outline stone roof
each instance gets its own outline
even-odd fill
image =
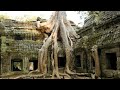
[[[22,34],[33,34],[31,33],[35,34],[38,34],[39,33],[36,29],[35,25],[35,21],[27,22],[18,21],[9,19],[6,19],[1,22],[4,26],[4,34],[17,34],[15,33]]]
[[[102,11],[103,15],[102,13],[102,17],[101,15],[100,18],[98,22],[98,24],[101,24],[107,22],[107,21],[112,19],[119,15],[120,15],[120,11]],[[90,17],[84,21],[84,27],[88,27],[94,23],[95,23],[94,20],[95,16],[92,16]]]
[[[79,30],[78,34],[82,37],[78,40],[77,41],[75,45],[75,48],[82,48],[84,42],[83,39],[84,36],[88,36],[88,40],[87,43],[86,43],[89,48],[90,48],[94,45],[98,45],[100,47],[98,48],[111,47],[115,45],[119,45],[120,43],[120,21],[119,23],[120,19],[120,15],[115,16],[114,18],[107,20],[108,21],[102,23],[98,25],[93,24],[80,30]]]
[[[28,33],[39,34],[41,33],[37,30],[36,29],[36,21],[25,22],[13,20],[11,19],[6,19],[2,21],[1,24],[1,28],[5,28],[4,31],[6,32],[3,32],[7,34],[14,33],[12,34],[16,33],[23,34]],[[76,31],[78,28],[75,24],[74,22],[70,21],[71,25],[73,26]],[[41,22],[42,23],[48,21],[46,19],[42,19]],[[45,29],[44,27],[43,29]]]

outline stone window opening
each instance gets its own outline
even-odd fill
[[[9,43],[6,43],[6,46],[9,46]]]
[[[17,34],[15,34],[14,37],[15,40],[23,40],[23,37],[21,35]]]
[[[77,67],[81,67],[81,56],[79,55],[76,56],[75,65]]]
[[[38,69],[38,60],[34,59],[30,59],[32,60],[29,60],[29,71],[33,71]]]
[[[107,65],[107,69],[117,70],[117,60],[116,53],[106,53]]]
[[[64,68],[66,63],[66,58],[64,57],[58,57],[58,68]]]
[[[22,59],[12,59],[11,62],[11,70],[14,71],[22,71],[23,66],[22,63]]]

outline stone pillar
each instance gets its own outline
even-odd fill
[[[92,68],[91,57],[90,53],[88,53],[88,59],[87,57],[88,61],[87,59],[88,63],[88,70],[91,70]]]
[[[86,65],[86,71],[87,73],[89,68],[88,57],[88,50],[89,49],[85,48],[85,57],[86,55],[85,59],[86,63],[85,61]]]
[[[11,72],[11,58],[12,56],[9,52],[8,57],[8,64],[9,72]]]
[[[25,72],[29,72],[29,59],[25,56],[23,59],[23,71]]]
[[[116,61],[117,65],[117,70],[120,70],[120,56],[118,57],[117,58],[117,63]]]
[[[81,54],[81,68],[84,69],[83,66],[84,62],[83,61],[83,51]]]
[[[101,70],[105,70],[107,66],[106,63],[106,59],[105,50],[103,49],[101,53]]]
[[[87,56],[85,51],[83,51],[83,66],[84,72],[87,72],[88,71],[87,66]]]

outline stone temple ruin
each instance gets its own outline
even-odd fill
[[[74,57],[75,55],[74,66],[76,72],[85,73],[94,73],[95,71],[95,61],[94,61],[92,56],[91,55],[91,48],[95,45],[97,45],[98,49],[97,48],[99,58],[101,74],[101,77],[106,78],[120,78],[120,29],[120,21],[119,23],[120,18],[120,14],[119,10],[116,14],[116,12],[106,12],[104,18],[103,17],[99,23],[100,24],[94,24],[96,23],[92,22],[92,18],[89,19],[85,21],[85,24],[83,28],[78,28],[71,20],[71,25],[75,28],[80,37],[75,43],[74,46]],[[42,32],[41,34],[36,28],[36,21],[26,23],[14,20],[8,19],[6,19],[0,22],[0,45],[1,49],[0,54],[1,52],[0,67],[0,76],[3,77],[13,75],[17,75],[26,74],[30,72],[30,71],[34,71],[37,70],[38,66],[38,49],[40,49],[43,43],[44,36]],[[60,47],[61,51],[58,56],[58,65],[61,72],[62,72],[62,68],[66,67],[65,66],[65,59],[64,53],[62,49],[62,47]],[[47,67],[51,67],[49,63]],[[59,47],[60,45],[62,43],[59,43]],[[42,20],[43,22],[46,20]],[[48,70],[49,72],[52,70]]]

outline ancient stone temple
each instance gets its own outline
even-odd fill
[[[120,12],[118,11],[105,11],[104,14],[105,12],[104,16],[102,16],[101,20],[97,25],[93,22],[94,23],[89,23],[93,20],[92,19],[86,20],[85,24],[83,28],[84,29],[79,30],[78,32],[81,37],[76,43],[75,46],[75,55],[78,55],[80,58],[81,65],[78,69],[79,72],[94,72],[95,67],[95,63],[92,57],[91,56],[91,48],[95,45],[99,46],[98,47],[98,50],[97,48],[99,58],[101,73],[101,77],[110,78],[119,78],[120,76],[120,42],[120,22],[119,24],[120,16]]]
[[[38,51],[41,47],[43,44],[43,40],[45,37],[41,31],[40,33],[38,29],[37,31],[37,26],[36,22],[38,21],[25,22],[8,19],[6,19],[0,22],[0,41],[1,51],[0,70],[0,75],[2,76],[17,75],[22,74],[26,74],[30,72],[30,71],[34,71],[38,69]],[[65,61],[65,59],[64,54],[62,48],[61,51],[58,56],[59,66],[59,67],[61,71],[63,67],[64,69]],[[73,23],[75,22],[70,21],[72,26],[76,29],[80,29]],[[46,22],[45,18],[44,20],[43,18],[42,22]],[[61,47],[60,43],[59,43],[60,49]],[[50,64],[47,66],[50,67]],[[62,60],[63,58],[64,60]]]
[[[116,11],[117,12],[109,11],[105,11],[105,13],[100,22],[97,24],[93,22],[93,17],[92,17],[85,21],[85,24],[83,28],[78,28],[71,20],[71,24],[75,29],[80,36],[80,38],[74,42],[74,53],[73,53],[75,57],[74,64],[74,69],[76,72],[83,73],[94,73],[95,71],[95,62],[92,56],[91,55],[91,51],[92,47],[96,45],[100,64],[101,76],[103,78],[120,78],[120,27],[120,13]],[[14,20],[8,19],[6,19],[0,22],[0,48],[1,46],[0,52],[1,56],[0,61],[0,76],[16,75],[29,73],[30,71],[34,71],[38,69],[38,51],[41,47],[43,43],[44,36],[42,32],[41,34],[36,28],[36,21],[26,22],[27,23]],[[59,46],[61,50],[58,56],[58,65],[61,72],[65,66],[65,59],[64,52],[62,49],[61,44],[63,43],[59,43]],[[50,64],[48,64],[48,67],[50,67]],[[47,62],[50,63],[52,62]]]
[[[31,70],[36,70],[37,68],[37,63],[38,63],[37,59],[38,49],[41,47],[42,43],[42,35],[37,31],[35,26],[35,22],[31,22],[27,23],[20,22],[13,20],[7,19],[1,22],[1,24],[0,31],[1,35],[1,56],[0,67],[1,65],[0,71],[2,75],[6,74],[19,73],[25,73],[30,71]],[[5,27],[3,28],[1,28],[1,27]]]

